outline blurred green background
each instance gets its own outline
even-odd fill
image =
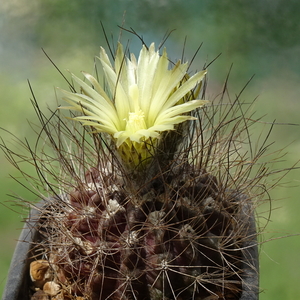
[[[66,88],[66,84],[42,52],[42,47],[62,70],[69,69],[76,73],[82,70],[93,72],[94,56],[98,55],[99,45],[106,45],[100,24],[102,22],[109,37],[113,34],[115,42],[119,34],[118,24],[127,28],[131,27],[141,35],[148,44],[153,41],[159,44],[166,32],[175,29],[167,41],[168,51],[173,59],[181,57],[184,40],[187,36],[185,56],[189,60],[202,42],[204,43],[192,67],[199,69],[222,52],[221,56],[209,69],[209,96],[217,95],[232,63],[233,67],[230,79],[230,90],[233,96],[238,93],[251,76],[256,75],[244,95],[251,100],[259,96],[255,109],[259,115],[265,115],[265,122],[292,123],[300,123],[300,24],[299,20],[300,4],[299,0],[262,0],[258,1],[228,0],[74,0],[9,0],[0,2],[0,99],[1,103],[0,116],[0,127],[4,128],[22,139],[26,137],[31,141],[32,133],[26,120],[35,120],[35,116],[29,100],[31,96],[27,83],[28,78],[34,89],[36,97],[42,107],[56,107],[55,86],[60,86]],[[271,204],[273,210],[270,221],[260,240],[274,239],[260,247],[261,283],[262,293],[260,299],[297,299],[300,294],[300,239],[297,235],[300,231],[299,170],[294,170],[283,179],[283,184],[270,194],[275,199]],[[27,213],[6,195],[15,193],[27,200],[35,200],[33,196],[10,178],[9,174],[17,176],[17,172],[6,160],[3,153],[0,153],[0,197],[2,205],[0,207],[0,296],[4,288],[11,257],[22,225],[22,219]],[[284,148],[288,152],[280,168],[290,167],[299,159],[300,141],[300,126],[276,125],[270,139],[275,142],[274,149]],[[260,214],[259,222],[265,224],[264,218],[268,216],[269,205],[264,205],[259,208]],[[135,51],[135,45],[140,45],[139,41],[131,35],[124,34],[123,41],[131,40],[131,50]],[[15,142],[6,132],[1,132],[1,136],[14,148]],[[291,237],[279,238],[287,235],[295,235]]]

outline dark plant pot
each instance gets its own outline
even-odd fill
[[[12,259],[2,300],[30,300],[29,292],[30,286],[29,266],[31,261],[32,253],[31,255],[32,248],[41,238],[37,226],[42,225],[42,217],[39,208],[46,204],[42,201],[36,208],[31,210],[29,217],[22,231]],[[259,296],[259,291],[258,287],[259,277],[258,248],[257,243],[256,226],[253,211],[249,204],[244,206],[241,218],[248,226],[247,236],[250,236],[243,245],[244,262],[243,265],[243,291],[240,300],[258,300]]]
[[[29,215],[23,228],[16,246],[11,262],[6,284],[2,298],[2,300],[29,300],[29,292],[30,282],[29,267],[31,260],[31,250],[34,242],[39,240],[40,235],[35,225],[40,223],[41,216],[39,208],[43,207],[46,203],[42,201],[37,206],[37,207],[31,210]]]

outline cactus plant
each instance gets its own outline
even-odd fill
[[[30,162],[36,167],[38,178],[30,178],[36,194],[43,198],[46,204],[38,209],[40,213],[34,228],[40,232],[30,251],[30,271],[31,285],[23,299],[109,299],[206,299],[256,299],[258,291],[258,277],[256,231],[253,216],[257,200],[264,200],[266,189],[263,180],[269,175],[268,162],[256,163],[263,157],[268,146],[265,141],[254,151],[251,140],[250,127],[257,122],[252,116],[247,118],[251,105],[245,109],[239,95],[232,101],[228,96],[226,83],[221,95],[212,101],[205,101],[206,82],[205,78],[206,70],[197,72],[193,75],[188,74],[189,63],[173,63],[168,59],[166,49],[161,56],[152,43],[149,47],[143,45],[138,60],[133,54],[129,56],[119,42],[113,64],[102,47],[99,60],[104,71],[104,86],[90,74],[83,74],[88,83],[72,75],[73,80],[79,87],[69,83],[70,91],[60,90],[69,106],[62,106],[48,117],[42,113],[34,97],[32,101],[42,126],[38,142],[44,146],[39,152],[24,143],[31,155]],[[8,157],[14,163],[16,154],[3,144]],[[65,118],[65,110],[69,110],[69,118]]]

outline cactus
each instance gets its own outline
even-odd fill
[[[125,190],[115,173],[96,168],[87,173],[83,181],[66,198],[55,201],[47,208],[51,212],[45,223],[45,251],[44,256],[54,268],[55,276],[51,280],[63,286],[68,286],[68,295],[79,295],[87,299],[202,299],[214,295],[228,299],[238,299],[241,290],[242,262],[242,239],[249,238],[242,235],[245,225],[240,218],[241,204],[236,196],[231,192],[220,191],[216,178],[200,170],[195,169],[190,166],[183,165],[163,179],[154,180],[144,191],[132,193]]]
[[[253,117],[247,118],[251,105],[245,109],[239,95],[233,100],[225,101],[227,93],[227,82],[220,96],[210,102],[205,100],[206,82],[204,78],[206,71],[200,71],[191,76],[187,72],[189,65],[180,61],[170,67],[166,49],[161,56],[152,43],[149,47],[143,46],[139,58],[125,54],[122,45],[118,44],[113,66],[102,47],[100,57],[106,81],[105,88],[91,75],[83,73],[91,85],[72,75],[74,81],[79,85],[79,89],[70,83],[70,91],[61,91],[70,106],[53,111],[51,117],[46,117],[40,110],[36,99],[32,101],[42,125],[41,136],[45,135],[45,140],[37,140],[45,147],[39,153],[25,144],[31,155],[31,163],[36,167],[38,179],[30,179],[37,195],[46,201],[40,212],[37,225],[41,238],[32,245],[30,274],[32,283],[31,299],[89,299],[93,300],[114,299],[179,299],[242,299],[245,289],[251,295],[256,295],[258,290],[257,282],[247,278],[258,275],[256,261],[250,257],[249,250],[256,245],[256,233],[251,224],[257,200],[264,200],[266,189],[264,180],[270,173],[266,162],[257,163],[263,156],[268,147],[266,140],[254,151],[251,140],[250,127],[257,122]],[[2,145],[13,163],[17,154]],[[62,109],[71,111],[68,120],[62,113]]]

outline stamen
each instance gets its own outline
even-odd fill
[[[143,111],[141,110],[138,111],[134,113],[130,112],[129,114],[129,118],[126,125],[126,131],[127,131],[132,134],[136,133],[138,131],[143,129],[147,129],[147,127],[145,121],[145,115]]]

